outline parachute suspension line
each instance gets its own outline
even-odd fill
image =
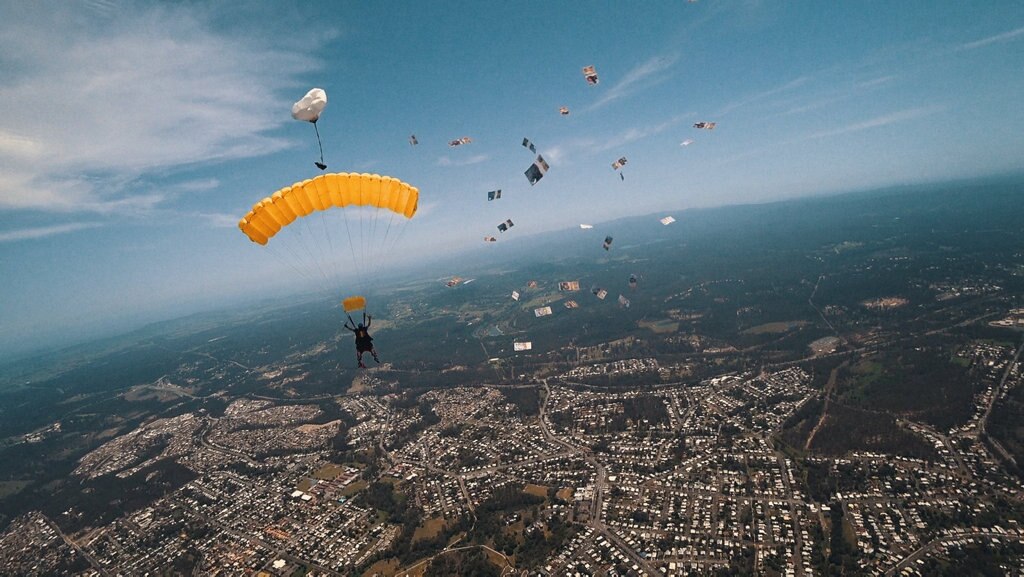
[[[367,282],[366,275],[367,271],[366,244],[366,235],[364,232],[364,224],[365,210],[361,207],[359,210],[359,222],[360,228],[359,232],[360,242],[360,261],[361,263],[360,278],[363,283]]]
[[[316,260],[306,245],[304,238],[302,237],[300,228],[295,228],[294,234],[292,235],[295,240],[287,239],[281,246],[291,254],[291,262],[294,263],[304,271],[303,276],[310,282],[317,285],[321,285],[321,280],[317,277],[316,272],[317,265]]]
[[[333,247],[333,243],[329,228],[326,222],[326,218],[324,215],[324,210],[319,212],[321,222],[328,242],[329,253],[332,257],[336,254]],[[332,272],[332,284],[336,286],[340,292],[341,286],[339,268],[328,261],[327,265],[330,272]]]
[[[407,227],[408,219],[403,218],[398,229],[398,233],[394,236],[394,240],[388,250],[389,255],[397,247]]]
[[[320,162],[317,166],[321,168],[321,170],[325,170],[326,166],[324,162],[323,152],[321,140],[318,129],[317,122],[313,121],[312,123],[314,127],[318,143],[320,154]]]
[[[294,269],[304,278],[315,283],[319,281],[314,273],[314,263],[310,256],[303,240],[300,234],[300,228],[295,228],[293,233],[274,245],[266,245],[270,252]],[[286,250],[291,255],[289,259],[282,253]],[[300,245],[303,250],[298,251],[296,245]]]
[[[379,275],[382,269],[382,265],[381,262],[383,258],[390,255],[392,249],[388,247],[389,235],[395,215],[394,212],[389,211],[389,217],[387,227],[382,238],[381,243],[382,258],[378,260],[377,267],[375,271],[375,277]]]
[[[377,233],[377,226],[380,215],[382,211],[376,209],[372,214],[372,224],[370,234],[370,260],[371,258],[369,277],[370,275],[370,282],[374,285],[380,285],[378,274],[380,270],[382,261],[386,259],[387,254],[383,251],[384,245],[378,238]],[[388,211],[389,215],[395,213]],[[379,204],[379,198],[376,204]]]
[[[356,257],[354,245],[351,234],[351,226],[347,214],[347,206],[342,206],[342,212],[345,223],[345,227],[348,240],[348,246],[350,250],[353,266],[356,270],[356,279],[360,287],[360,292],[365,292],[365,287],[362,281],[362,272]]]
[[[276,245],[272,246],[268,244],[266,247],[269,253],[271,254],[278,260],[286,265],[294,271],[301,277],[311,282],[316,282],[315,277],[311,276],[308,270],[304,270],[296,265],[297,260],[294,258],[288,259]],[[294,247],[289,246],[289,248],[294,255]]]
[[[310,238],[310,244],[315,245],[316,251],[305,244],[305,238],[302,234],[301,228],[296,228],[297,236],[301,241],[305,249],[308,253],[316,268],[320,273],[320,275],[323,280],[323,288],[328,290],[330,284],[324,271],[322,264],[326,259],[323,253],[323,249],[319,243],[315,242],[315,237],[309,224],[308,219],[302,219]],[[317,250],[320,254],[319,260],[316,255]]]

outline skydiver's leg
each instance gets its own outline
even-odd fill
[[[380,361],[377,354],[375,350],[375,348],[371,348],[370,351],[376,363],[380,364]]]
[[[366,368],[362,361],[362,357],[363,351],[357,351],[357,357],[358,367],[361,368]]]

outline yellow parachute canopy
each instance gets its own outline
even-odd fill
[[[391,177],[374,174],[340,173],[329,173],[281,189],[258,202],[239,222],[239,229],[254,242],[264,245],[284,227],[290,224],[298,218],[334,207],[359,206],[370,206],[389,210],[408,219],[414,215],[417,209],[419,192],[417,188]]]
[[[367,308],[366,307],[366,299],[362,296],[352,296],[343,300],[343,307],[346,312],[350,312]]]

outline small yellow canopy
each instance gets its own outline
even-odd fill
[[[365,309],[366,305],[366,299],[362,296],[353,296],[344,299],[342,303],[344,309],[347,313],[358,310]]]

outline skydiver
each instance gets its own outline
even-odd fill
[[[370,352],[374,358],[375,362],[380,363],[378,356],[372,344],[373,338],[368,334],[368,329],[372,321],[372,316],[368,316],[364,311],[363,316],[363,322],[358,324],[348,315],[348,321],[344,324],[345,328],[353,332],[355,336],[355,341],[357,352],[357,360],[359,368],[367,368],[362,361],[362,356],[364,352]]]

